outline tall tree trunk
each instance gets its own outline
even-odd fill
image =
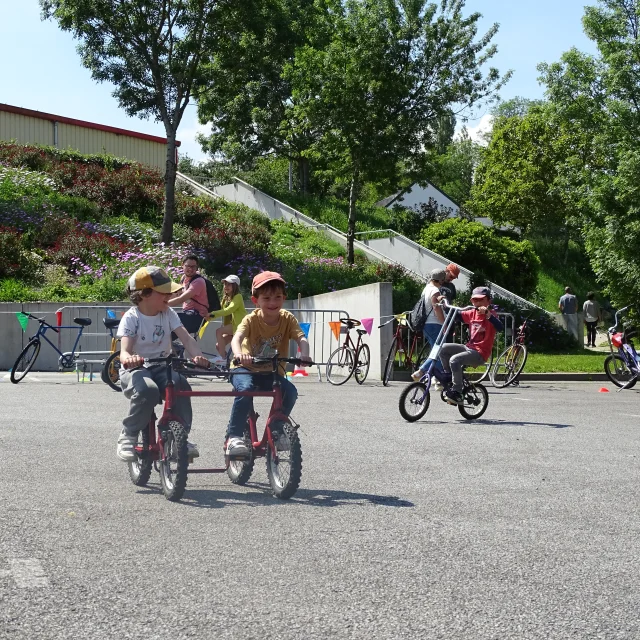
[[[164,178],[165,186],[165,208],[163,220],[161,236],[162,242],[167,244],[173,241],[173,227],[175,215],[175,188],[177,167],[176,162],[176,131],[171,131],[167,136],[167,152],[166,169]]]
[[[302,194],[306,194],[309,189],[309,162],[308,158],[303,157],[299,157],[297,161],[298,165],[298,169],[300,188]]]
[[[357,167],[353,171],[351,185],[350,189],[348,221],[347,236],[347,257],[349,264],[354,264],[354,246],[356,223],[356,203],[358,192],[358,181],[359,175]]]

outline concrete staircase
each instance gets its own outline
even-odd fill
[[[187,185],[200,195],[206,195],[214,198],[221,197],[226,200],[243,204],[272,218],[298,222],[323,233],[346,247],[347,243],[346,234],[330,225],[319,223],[303,213],[275,199],[240,179],[234,178],[232,184],[216,185],[206,177],[190,176],[178,173],[178,180]],[[404,236],[390,229],[357,233],[358,238],[354,244],[355,249],[361,250],[370,260],[400,265],[417,278],[424,281],[425,275],[435,268],[443,268],[452,261],[424,247]],[[493,293],[510,300],[523,307],[542,309],[538,306],[494,283],[490,283]],[[468,289],[473,272],[460,266],[460,274],[456,285],[460,290]]]

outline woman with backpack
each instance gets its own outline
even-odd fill
[[[437,305],[442,297],[440,289],[446,278],[446,274],[444,269],[436,268],[430,273],[429,280],[422,294],[424,299],[426,320],[423,329],[423,334],[425,341],[433,348],[445,318],[441,307]],[[423,374],[419,369],[411,375],[414,379],[419,380]],[[441,363],[437,361],[435,366],[441,369]]]

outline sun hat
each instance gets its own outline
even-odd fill
[[[444,269],[437,268],[432,270],[428,279],[440,282],[444,282],[445,278],[446,278],[446,274]]]
[[[255,276],[252,282],[252,290],[258,289],[265,284],[272,281],[279,281],[286,285],[285,281],[279,273],[271,271],[265,271],[260,273]]]
[[[236,275],[230,275],[222,279],[222,282],[226,282],[232,284],[240,285],[240,280],[238,276]]]
[[[182,286],[172,281],[166,272],[161,268],[154,266],[147,266],[139,269],[128,279],[128,286],[131,291],[137,291],[149,288],[162,293],[173,293],[183,288]]]
[[[453,280],[454,279],[458,278],[460,271],[459,267],[455,264],[454,263],[450,263],[444,270],[448,272],[453,276]]]
[[[481,286],[473,289],[472,293],[471,298],[479,298],[486,297],[491,298],[491,290],[487,287]]]

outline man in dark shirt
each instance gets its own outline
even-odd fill
[[[440,285],[440,290],[449,304],[453,304],[457,294],[456,288],[452,281],[458,278],[460,271],[459,267],[451,262],[445,269],[446,278],[444,283]]]

